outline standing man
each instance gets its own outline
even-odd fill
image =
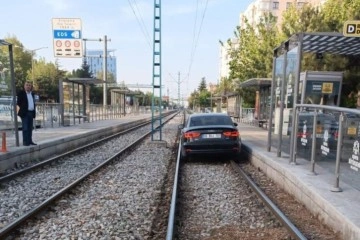
[[[32,141],[33,121],[36,115],[35,100],[34,94],[32,91],[32,84],[30,81],[26,81],[24,85],[24,90],[22,90],[18,93],[17,100],[17,104],[19,107],[18,116],[20,116],[22,121],[22,125],[23,143],[24,146],[34,145],[38,145]]]

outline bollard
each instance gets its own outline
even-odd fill
[[[2,132],[2,145],[1,152],[7,152],[6,143],[6,132]]]

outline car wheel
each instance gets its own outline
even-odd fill
[[[187,156],[181,155],[181,160],[185,162],[188,161],[189,161],[189,156]]]
[[[235,162],[238,163],[246,162],[247,161],[246,154],[245,156],[244,152],[240,152],[235,154],[234,155],[233,157]]]
[[[186,154],[184,150],[182,148],[180,155],[181,160],[184,161],[188,161],[189,159],[189,158]]]

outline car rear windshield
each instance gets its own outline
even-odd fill
[[[200,117],[195,116],[197,117],[192,117],[190,120],[189,126],[191,127],[198,126],[217,125],[233,125],[233,123],[230,117],[226,116],[198,116]]]

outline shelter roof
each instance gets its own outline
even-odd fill
[[[251,78],[239,84],[240,87],[250,87],[254,86],[261,87],[271,86],[272,82],[272,79],[270,78]]]
[[[8,42],[3,39],[0,39],[0,46],[9,45],[10,45],[12,44]]]
[[[289,43],[289,50],[290,50],[299,45],[300,41],[302,44],[302,52],[321,53],[328,53],[338,55],[351,55],[355,56],[360,55],[360,37],[345,37],[342,33],[336,32],[313,32],[309,33],[303,32],[295,34],[288,39],[288,41],[282,43],[276,50],[283,50],[286,44]]]
[[[71,82],[81,84],[103,84],[104,82],[103,80],[94,78],[67,78],[62,81],[67,82]]]

